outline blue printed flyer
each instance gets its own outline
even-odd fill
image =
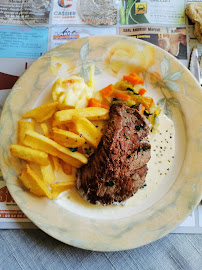
[[[16,26],[6,26],[0,25],[0,57],[25,58],[30,58],[34,59],[38,58],[47,51],[48,32],[48,28],[35,28]]]

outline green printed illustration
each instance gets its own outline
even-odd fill
[[[147,3],[145,2],[141,2],[141,0],[121,0],[120,17],[120,23],[121,25],[140,24],[145,23],[149,23],[145,15],[147,12]]]

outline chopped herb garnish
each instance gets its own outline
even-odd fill
[[[136,102],[134,100],[131,100],[127,101],[126,105],[127,103],[127,106],[131,107],[136,105]]]
[[[126,136],[126,139],[130,140],[130,137],[128,136]]]
[[[151,148],[150,146],[145,146],[141,148],[141,147],[138,148],[138,152],[143,151],[145,151]],[[157,156],[159,155],[157,154],[156,154]]]
[[[85,152],[86,155],[90,156],[91,154],[91,147],[89,148],[84,148]]]
[[[144,127],[140,125],[139,126],[135,126],[135,129],[138,130],[142,130]]]
[[[68,148],[73,152],[76,152],[78,148],[70,148],[72,147]]]
[[[151,148],[150,146],[145,146],[141,149],[144,151],[145,151]]]
[[[145,185],[139,188],[142,189],[144,189],[145,186],[146,188],[147,184],[143,184]]]
[[[115,184],[116,183],[112,180],[107,182],[106,181],[105,185],[111,187],[113,187]]]
[[[112,103],[113,104],[122,103],[124,102],[116,98],[113,98]]]
[[[150,114],[148,110],[145,110],[144,113],[146,116],[152,115],[151,112]]]
[[[136,90],[129,88],[125,89],[128,91],[131,91],[134,95],[138,95],[140,94],[134,91]]]

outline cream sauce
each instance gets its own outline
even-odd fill
[[[132,212],[132,208],[139,206],[148,200],[163,180],[164,178],[168,176],[172,161],[174,157],[175,149],[175,132],[173,122],[164,115],[162,113],[159,117],[159,133],[154,134],[150,133],[149,138],[148,138],[151,144],[151,158],[148,164],[148,173],[146,179],[146,184],[144,188],[139,189],[137,193],[132,197],[123,203],[118,205],[112,205],[108,206],[96,205],[91,204],[83,199],[75,188],[60,194],[56,201],[60,206],[79,215],[86,216],[90,218],[97,218],[108,219],[113,217],[118,218],[123,215],[124,210],[124,216],[129,216]],[[57,180],[63,181],[72,180],[73,175],[68,177],[60,171],[57,175]]]

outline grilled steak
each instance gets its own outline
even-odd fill
[[[144,186],[146,176],[148,168],[146,164],[150,158],[150,143],[144,139],[149,134],[149,129],[148,120],[134,108],[130,108],[124,104],[113,104],[110,110],[110,118],[107,129],[93,155],[89,157],[88,164],[82,166],[76,173],[76,184],[77,188],[83,197],[95,205],[98,201],[104,205],[105,205],[123,201],[129,198],[135,194],[139,188]]]

